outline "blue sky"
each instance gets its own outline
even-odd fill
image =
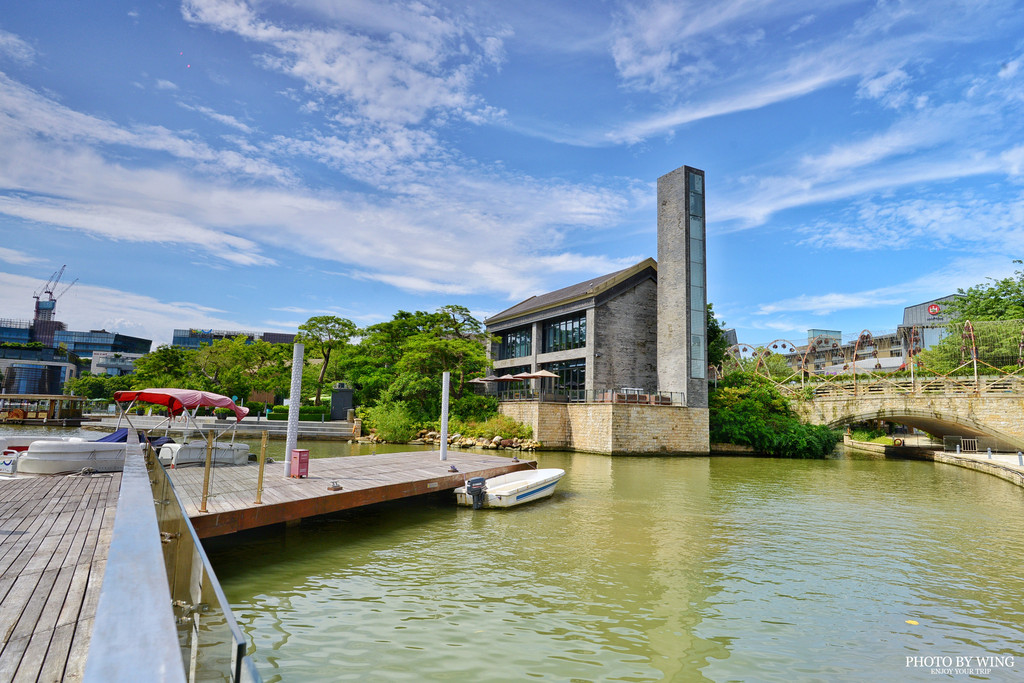
[[[707,173],[708,294],[720,316],[748,343],[805,337],[807,328],[887,330],[900,323],[903,308],[1013,271],[1024,240],[1024,11],[1020,2],[862,2],[723,0],[715,2],[518,2],[318,0],[193,0],[153,3],[40,1],[6,4],[0,16],[0,317],[30,319],[33,292],[64,263],[64,282],[79,280],[57,303],[58,317],[74,329],[105,329],[169,342],[173,327],[292,331],[312,315],[334,314],[366,326],[396,312],[462,304],[482,318],[529,296],[631,265],[656,253],[655,179],[686,163]]]

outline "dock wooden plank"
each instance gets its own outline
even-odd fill
[[[7,681],[12,681],[20,665],[24,653],[29,643],[30,638],[22,638],[14,640],[5,641],[3,650],[0,654],[0,680]]]
[[[64,677],[64,672],[67,664],[76,625],[63,625],[55,628],[48,642],[48,650],[40,668],[38,681],[50,681],[73,680]]]
[[[257,466],[220,467],[212,478],[206,513],[200,513],[203,474],[201,468],[184,468],[167,471],[200,539],[402,498],[456,488],[471,476],[490,477],[536,466],[534,461],[515,461],[507,457],[472,453],[450,452],[448,461],[440,461],[438,452],[418,452],[314,459],[310,463],[310,477],[300,478],[283,478],[283,462],[267,465],[261,505],[254,505],[258,470]],[[327,491],[327,487],[335,480],[344,488],[338,492]],[[449,472],[449,465],[456,465],[458,472]]]
[[[0,480],[0,565],[4,572],[0,579],[0,593],[3,597],[3,608],[0,612],[0,680],[53,681],[74,679],[67,672],[83,672],[97,599],[98,582],[103,574],[120,484],[120,473],[116,474],[24,477]]]

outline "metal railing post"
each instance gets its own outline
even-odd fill
[[[212,460],[213,442],[213,436],[212,432],[207,432],[207,444],[205,465],[204,478],[200,510],[201,513],[207,513],[207,506],[208,494]]]

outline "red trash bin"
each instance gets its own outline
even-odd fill
[[[291,477],[294,478],[308,477],[309,463],[309,451],[306,449],[293,449],[291,457]]]

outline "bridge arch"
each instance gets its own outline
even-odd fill
[[[813,399],[793,401],[794,408],[806,421],[838,428],[851,424],[875,420],[883,420],[916,428],[938,437],[957,436],[972,438],[989,438],[1000,442],[1000,448],[1024,451],[1024,395],[1014,392],[974,394],[956,393],[934,394],[887,393],[864,393],[858,396],[830,397],[817,396]]]
[[[1024,447],[1024,439],[1005,433],[986,425],[971,417],[956,415],[936,415],[933,411],[901,408],[902,409],[889,409],[881,408],[877,410],[853,412],[838,417],[826,423],[829,427],[838,428],[873,420],[882,420],[916,428],[941,438],[947,436],[990,437],[1013,443],[1019,442],[1021,447]]]

